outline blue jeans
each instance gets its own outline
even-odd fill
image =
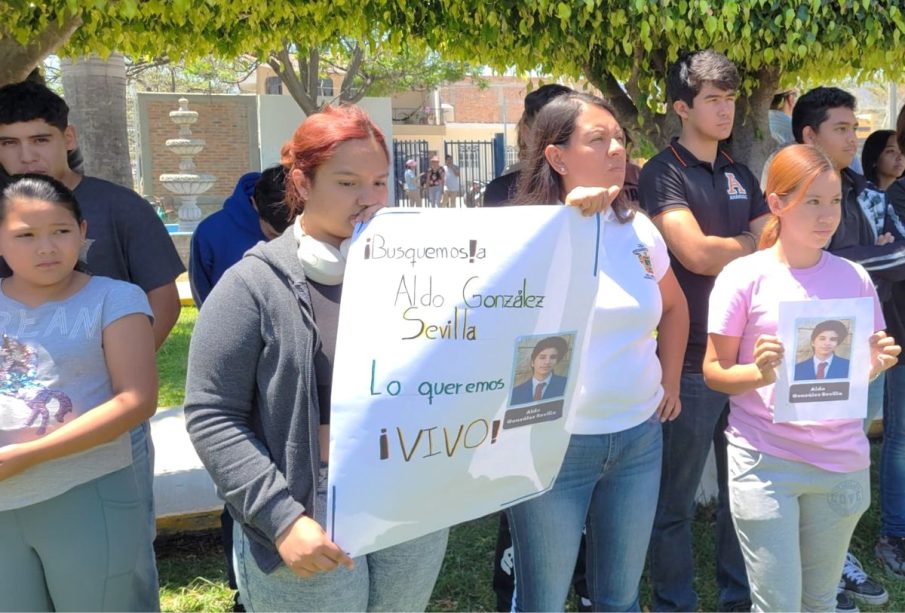
[[[241,601],[248,611],[425,611],[444,558],[448,535],[448,528],[354,559],[355,569],[350,571],[342,567],[327,573],[320,573],[308,578],[299,578],[283,563],[270,574],[264,573],[257,565],[249,549],[249,541],[239,522],[234,522],[233,543],[233,560]],[[327,470],[325,466],[320,469],[317,491],[319,513],[315,520],[325,526],[327,487]]]
[[[583,528],[587,538],[586,578],[595,611],[639,611],[639,585],[651,531],[660,473],[662,442],[659,420],[654,416],[641,424],[622,432],[596,435],[572,435],[563,463],[553,488],[542,495],[512,507],[507,511],[515,556],[516,581],[514,605],[516,611],[562,611],[570,587]]]
[[[133,464],[143,519],[142,528],[146,533],[142,540],[134,577],[134,589],[135,599],[132,611],[160,611],[159,592],[159,580],[153,543],[156,536],[156,520],[153,494],[154,472],[154,448],[150,433],[150,425],[147,421],[131,431]]]
[[[884,426],[880,462],[881,536],[905,537],[905,366],[899,365],[886,371],[887,393],[887,401],[884,411]]]
[[[692,585],[695,574],[691,527],[696,507],[695,498],[712,441],[717,461],[719,493],[716,520],[716,561],[719,592],[718,601],[720,606],[749,599],[749,591],[744,562],[729,512],[726,464],[725,418],[729,396],[709,389],[703,381],[703,375],[686,373],[682,376],[680,397],[683,409],[677,419],[663,424],[663,466],[656,517],[650,547],[650,575],[652,586],[652,611],[696,611],[699,601]]]

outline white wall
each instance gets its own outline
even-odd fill
[[[305,117],[304,113],[291,96],[271,95],[262,95],[257,97],[258,140],[260,149],[261,168],[266,168],[279,162],[281,148]],[[374,122],[382,130],[392,157],[392,146],[393,132],[391,98],[365,98],[357,104],[367,112]],[[395,202],[394,181],[390,180],[389,185],[390,190],[389,203]]]

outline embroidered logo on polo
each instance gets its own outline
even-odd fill
[[[645,278],[650,279],[655,279],[651,258],[648,249],[643,244],[639,244],[637,248],[632,251],[636,256],[645,272]]]
[[[741,183],[732,172],[724,172],[727,182],[727,192],[730,200],[748,199],[748,196],[747,192]]]

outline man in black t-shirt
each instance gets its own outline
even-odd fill
[[[667,95],[682,124],[681,135],[643,167],[639,181],[639,200],[666,240],[674,272],[688,300],[691,324],[680,389],[682,411],[676,420],[663,423],[663,467],[659,499],[650,548],[650,573],[654,611],[695,611],[699,604],[693,587],[694,571],[691,531],[696,493],[712,441],[717,452],[719,489],[717,520],[717,573],[719,610],[740,610],[751,605],[745,566],[729,514],[725,464],[726,442],[723,433],[729,397],[709,389],[703,381],[702,364],[706,344],[708,301],[717,274],[732,260],[756,251],[757,237],[769,213],[756,177],[719,146],[730,136],[734,121],[735,100],[740,81],[736,68],[724,55],[708,50],[682,55],[667,73]]]

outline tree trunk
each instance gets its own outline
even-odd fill
[[[62,60],[61,65],[62,79],[66,100],[70,108],[70,123],[75,127],[84,162],[85,174],[102,178],[127,187],[133,188],[133,177],[129,151],[126,102],[126,78],[124,58],[118,54],[113,54],[106,60],[93,56]]]
[[[633,133],[644,137],[659,150],[665,148],[672,137],[679,134],[681,127],[677,116],[672,111],[665,114],[656,113],[645,107],[639,109],[627,90],[631,90],[631,84],[626,84],[626,90],[608,71],[599,72],[599,68],[592,62],[586,68],[585,75],[591,84],[601,91],[605,98],[612,103],[616,111],[616,118],[620,124]]]
[[[71,15],[62,22],[52,21],[44,31],[35,34],[27,45],[23,46],[12,36],[7,33],[0,31],[0,86],[23,81],[33,69],[41,64],[45,58],[68,40],[73,33],[82,23],[81,17],[77,15]]]
[[[779,86],[780,72],[777,68],[765,68],[757,72],[757,86],[750,92],[739,96],[737,100],[735,118],[730,147],[730,151],[734,158],[747,165],[756,177],[760,178],[764,165],[769,157],[778,146],[777,142],[772,138],[769,127],[769,110],[772,99]]]
[[[318,85],[319,55],[316,47],[306,51],[302,49],[296,55],[298,63],[298,74],[296,70],[288,43],[284,43],[283,47],[276,53],[269,56],[268,63],[307,117],[321,111],[318,101]]]

